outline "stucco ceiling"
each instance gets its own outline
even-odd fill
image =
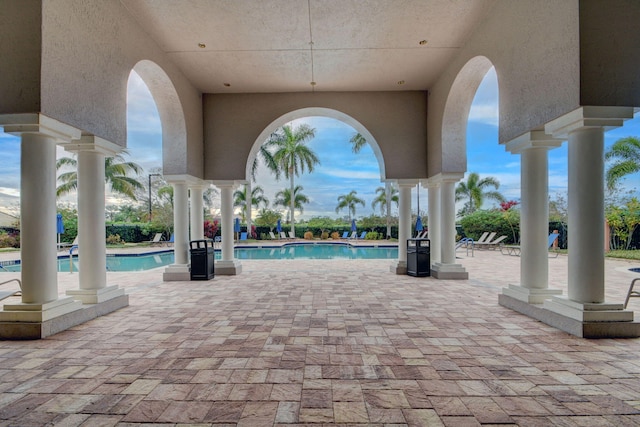
[[[200,91],[207,93],[330,91],[369,91],[428,90],[489,10],[495,0],[161,0],[120,0],[134,17]]]

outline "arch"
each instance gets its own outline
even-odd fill
[[[179,96],[172,81],[162,68],[152,61],[148,60],[141,60],[132,69],[141,77],[147,86],[156,104],[161,121],[162,137],[163,175],[183,174],[185,170],[187,147],[187,133],[185,115]]]
[[[384,161],[383,155],[378,143],[371,133],[358,121],[349,115],[334,109],[318,107],[310,107],[298,109],[282,115],[270,123],[258,136],[252,146],[247,159],[245,174],[246,179],[250,181],[252,163],[258,153],[260,147],[276,129],[294,120],[315,116],[333,118],[351,126],[364,137],[367,142],[371,147],[378,162],[382,182],[386,179]]]
[[[469,60],[458,73],[449,91],[444,109],[442,123],[442,173],[465,173],[467,168],[466,145],[466,132],[468,119],[471,106],[478,87],[487,73],[493,65],[489,59],[483,56],[478,56]]]

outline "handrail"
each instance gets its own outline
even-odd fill
[[[17,282],[22,292],[22,285],[21,280],[17,278],[12,278],[14,279],[10,279],[3,282],[0,282],[0,285],[2,285],[13,282],[13,281]]]
[[[456,250],[464,245],[466,249],[466,254],[468,257],[469,247],[470,246],[471,246],[472,258],[474,255],[474,240],[471,238],[466,237],[468,238],[462,238],[456,245]]]
[[[70,274],[74,273],[73,272],[72,256],[74,248],[77,249],[78,249],[78,245],[72,245],[69,251],[69,260]]]

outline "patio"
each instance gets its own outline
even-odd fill
[[[372,260],[321,261],[245,261],[242,276],[220,276],[209,282],[163,282],[161,270],[141,273],[108,273],[108,283],[122,286],[130,296],[130,306],[45,339],[34,341],[0,342],[0,425],[134,425],[142,423],[255,426],[309,424],[468,426],[497,424],[504,425],[621,426],[640,425],[640,339],[589,340],[576,338],[498,305],[498,296],[503,286],[519,281],[519,258],[477,251],[472,259],[459,250],[460,261],[470,273],[470,281],[447,281],[390,274],[388,261]],[[607,300],[622,301],[631,279],[638,276],[627,270],[639,263],[606,260]],[[567,256],[549,260],[551,287],[566,289]],[[59,273],[59,292],[77,287],[78,274]],[[640,310],[640,300],[631,300],[629,308]],[[19,277],[12,273],[2,273],[2,278]]]

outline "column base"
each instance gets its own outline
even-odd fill
[[[544,308],[548,310],[569,318],[584,322],[630,322],[634,320],[633,311],[625,310],[622,303],[582,303],[570,300],[566,298],[556,296],[551,299],[544,302]]]
[[[124,289],[119,288],[117,285],[114,285],[99,289],[77,289],[69,290],[65,293],[84,304],[94,304],[101,303],[120,296],[124,295]]]
[[[107,314],[129,305],[128,295],[122,295],[101,303],[84,305],[79,301],[75,301],[70,297],[64,298],[45,304],[20,304],[4,305],[4,311],[0,311],[0,339],[20,340],[44,338],[58,333],[93,319]],[[39,311],[38,306],[45,309]]]
[[[578,320],[573,317],[546,308],[549,299],[543,304],[530,304],[510,296],[503,293],[499,295],[499,303],[500,305],[513,310],[551,326],[578,337],[587,338],[635,338],[640,337],[640,323],[633,321],[633,313],[631,312],[631,321],[610,320],[598,321],[590,321]],[[606,305],[609,306],[623,306],[620,304]],[[561,299],[563,298],[553,297],[553,300]],[[555,303],[562,306],[562,303]]]
[[[163,276],[163,281],[190,281],[190,264],[173,264],[166,267]]]
[[[467,280],[469,277],[468,273],[461,264],[445,264],[437,262],[432,265],[431,272],[431,276],[437,279],[444,280]]]
[[[237,275],[241,274],[242,270],[242,265],[239,260],[225,261],[220,260],[215,262],[214,269],[216,275]]]
[[[544,289],[526,288],[520,285],[509,285],[509,288],[503,288],[503,294],[519,300],[529,304],[542,304],[544,300],[552,298],[554,296],[563,294],[561,290],[545,288]]]
[[[390,271],[391,273],[395,273],[397,275],[406,275],[407,273],[407,262],[405,261],[396,260],[395,262],[390,265]]]

